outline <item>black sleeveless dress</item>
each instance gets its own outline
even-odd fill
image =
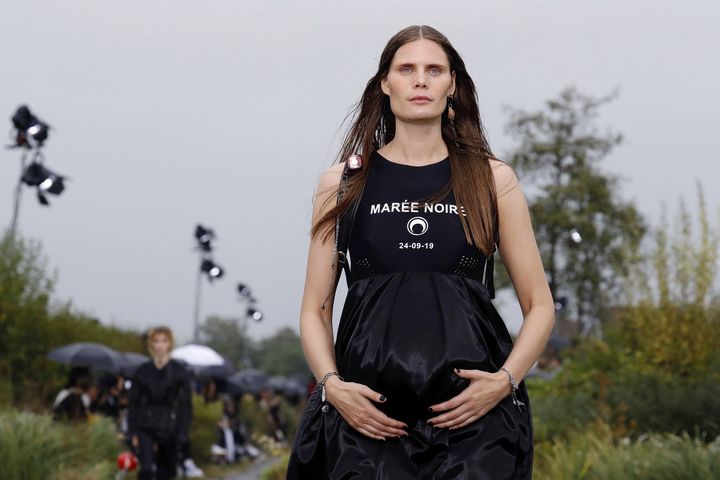
[[[524,380],[518,384],[517,398],[526,405],[514,406],[510,394],[480,419],[459,429],[435,428],[425,420],[439,413],[428,413],[428,406],[452,398],[469,385],[469,381],[454,375],[453,367],[498,372],[514,346],[506,327],[490,300],[485,258],[478,248],[467,244],[452,191],[445,199],[426,206],[418,202],[441,189],[450,179],[450,159],[419,167],[393,163],[375,152],[366,168],[370,168],[350,238],[349,249],[352,271],[348,293],[342,310],[335,346],[338,371],[345,381],[362,383],[387,396],[387,402],[374,404],[389,416],[408,424],[409,437],[375,441],[352,428],[332,406],[323,414],[319,392],[310,395],[288,463],[288,479],[491,480],[531,479],[533,459],[533,431],[530,407]]]

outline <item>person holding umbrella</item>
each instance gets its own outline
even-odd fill
[[[152,359],[139,366],[133,378],[129,401],[128,426],[133,448],[137,451],[140,462],[139,480],[163,480],[175,478],[176,464],[179,457],[179,448],[187,439],[192,413],[190,373],[183,363],[170,358],[170,353],[174,345],[174,339],[171,329],[163,326],[150,329],[147,338],[147,346]]]

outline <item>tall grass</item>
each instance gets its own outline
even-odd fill
[[[567,437],[543,444],[536,449],[534,478],[538,480],[692,480],[714,480],[720,478],[720,437],[707,444],[701,438],[694,438],[684,432],[680,435],[666,434],[655,434],[643,435],[638,440],[625,439],[613,439],[611,428],[607,424],[597,423],[586,430]]]
[[[115,469],[113,461],[119,449],[112,422],[104,418],[94,418],[91,423],[71,424],[53,422],[49,416],[11,410],[0,411],[0,478],[4,480],[52,480],[110,478]]]

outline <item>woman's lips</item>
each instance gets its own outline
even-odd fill
[[[416,96],[409,99],[413,103],[423,104],[431,102],[430,98],[422,96]]]

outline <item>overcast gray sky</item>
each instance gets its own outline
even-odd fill
[[[598,97],[619,86],[621,96],[605,108],[599,125],[624,133],[627,141],[608,158],[605,168],[626,178],[621,193],[655,221],[664,200],[671,211],[681,194],[694,207],[696,178],[703,179],[712,212],[720,205],[717,150],[720,65],[718,58],[720,6],[712,1],[605,0],[601,2],[555,1],[298,1],[180,0],[104,2],[87,0],[6,2],[0,13],[0,115],[8,120],[22,102],[55,127],[45,149],[48,167],[71,178],[63,195],[51,198],[52,208],[40,208],[31,190],[25,189],[19,227],[23,234],[41,240],[51,266],[59,272],[56,297],[115,325],[142,328],[161,323],[174,327],[182,340],[190,339],[197,258],[192,230],[198,221],[214,228],[217,234],[215,260],[226,268],[227,277],[211,286],[204,284],[202,314],[239,315],[242,309],[234,289],[239,280],[251,286],[267,319],[250,327],[255,338],[271,335],[279,326],[297,326],[304,277],[312,192],[319,173],[334,160],[341,122],[375,70],[381,50],[395,31],[412,24],[430,24],[446,34],[463,56],[478,89],[481,111],[494,152],[502,158],[514,146],[503,130],[507,117],[503,105],[535,110],[569,84]],[[10,222],[13,186],[19,173],[19,151],[2,149],[0,161],[0,223]],[[514,299],[506,295],[499,302],[511,331],[517,331],[522,320]]]

